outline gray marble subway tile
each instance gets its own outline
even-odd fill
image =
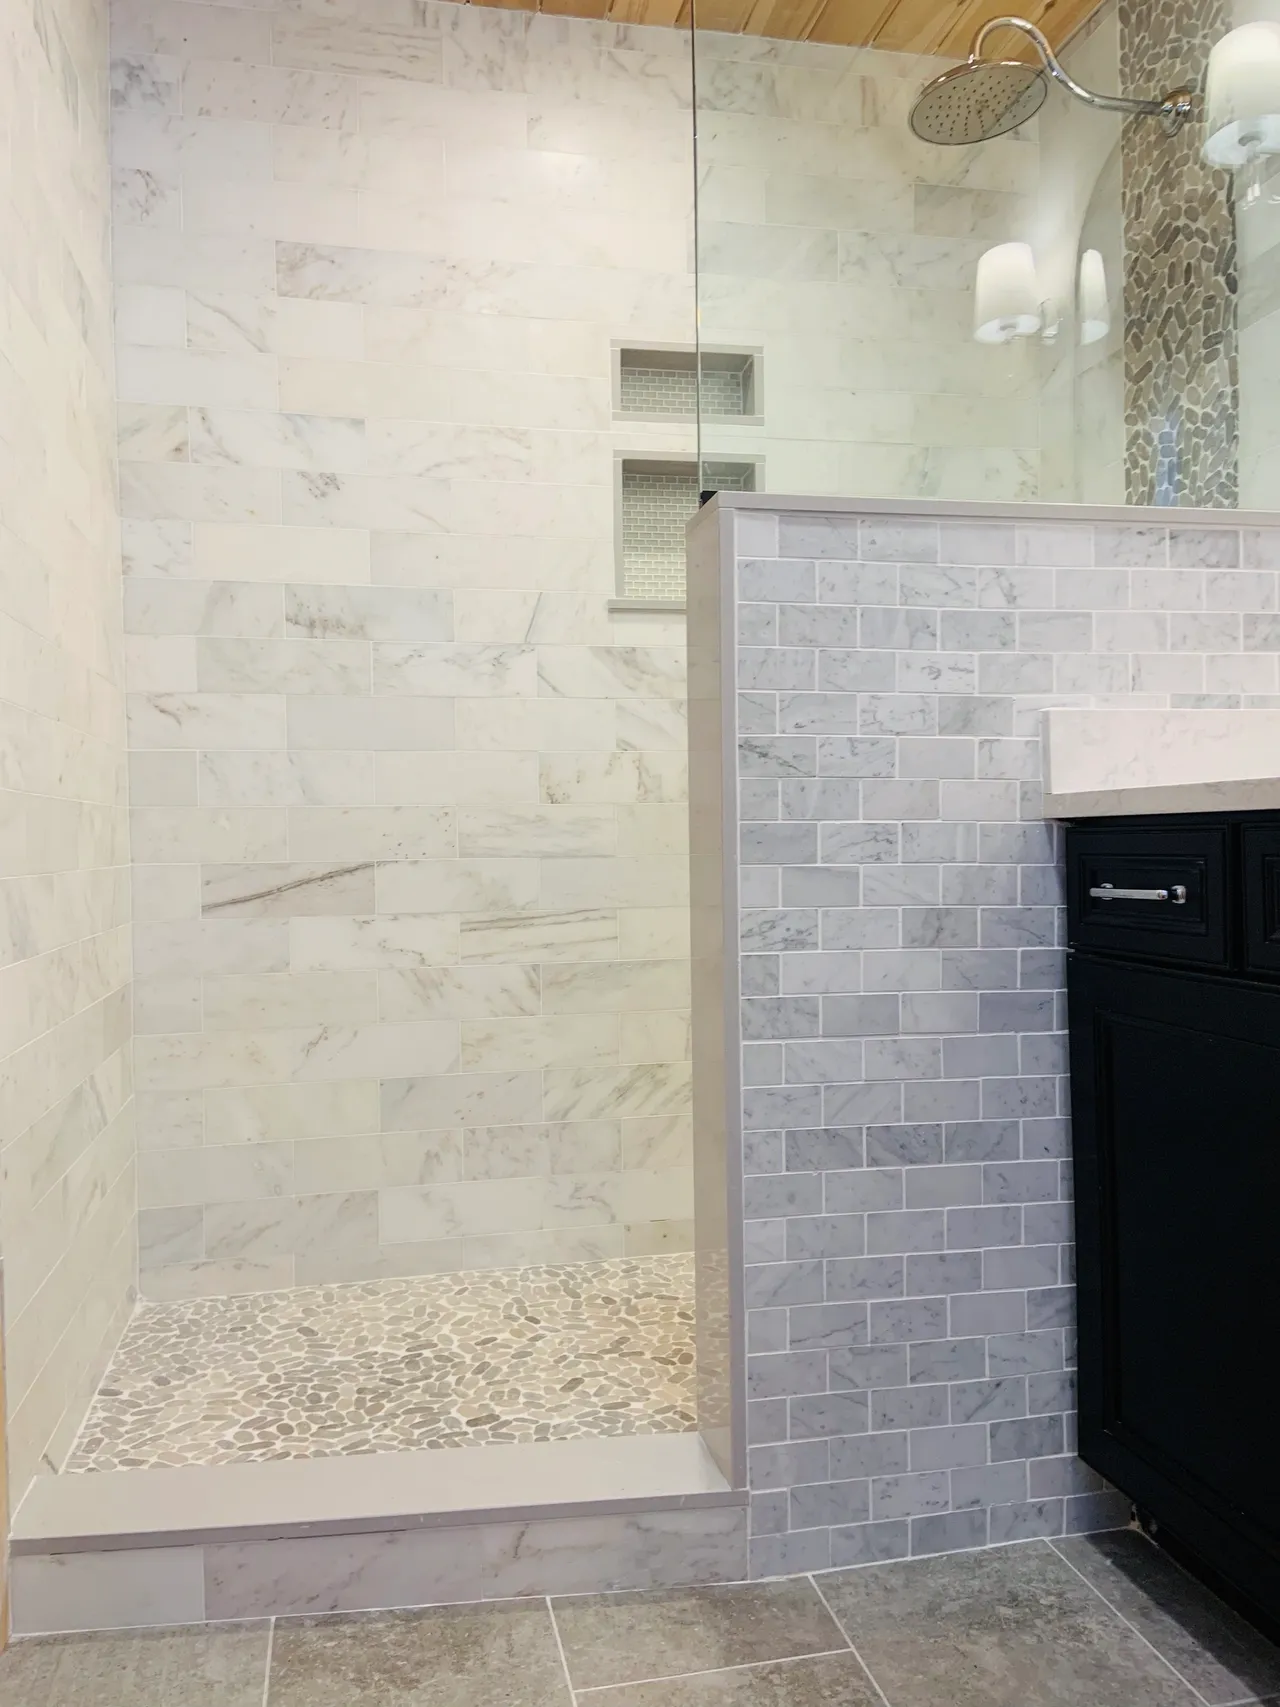
[[[862,1167],[864,1158],[864,1131],[861,1127],[838,1128],[797,1129],[785,1133],[786,1168],[802,1171]]]
[[[792,1530],[814,1529],[826,1526],[860,1523],[868,1520],[871,1515],[870,1483],[863,1480],[795,1486],[790,1491],[790,1520]]]
[[[788,1220],[786,1232],[786,1251],[788,1260],[823,1259],[844,1259],[863,1255],[865,1248],[865,1217],[851,1214],[833,1215],[793,1216]]]
[[[831,1475],[837,1479],[856,1479],[904,1474],[909,1468],[909,1434],[903,1431],[869,1433],[833,1440],[830,1444]]]
[[[748,1454],[749,1483],[753,1490],[788,1489],[792,1486],[831,1480],[829,1441],[825,1437],[808,1441],[762,1444],[751,1447]],[[781,1414],[784,1432],[786,1425],[786,1403],[784,1399]]]
[[[832,1529],[831,1538],[831,1565],[836,1568],[860,1566],[905,1558],[909,1552],[910,1527],[906,1520],[887,1520]]]
[[[741,778],[806,777],[816,775],[819,744],[815,738],[802,736],[776,737],[757,735],[740,739],[738,743],[738,769]]]
[[[854,1037],[897,1036],[901,1022],[899,1003],[903,998],[895,994],[861,995],[843,995],[835,994],[822,997],[822,1030],[825,1037]],[[823,956],[839,960],[841,956]]]
[[[819,820],[849,819],[858,816],[862,809],[860,781],[856,777],[832,776],[815,780],[787,779],[781,783],[779,791],[779,808],[782,817],[788,820]]]
[[[948,1389],[945,1384],[894,1389],[874,1390],[871,1396],[871,1427],[873,1431],[894,1430],[912,1430],[945,1425],[948,1419]]]
[[[864,1394],[875,1388],[888,1388],[908,1385],[908,1346],[901,1344],[879,1345],[862,1344],[833,1348],[829,1363],[833,1388]]]
[[[988,1374],[987,1342],[983,1337],[916,1342],[909,1346],[909,1369],[911,1383],[945,1382],[983,1378]]]
[[[759,1401],[749,1401],[746,1407],[747,1421],[746,1432],[749,1462],[753,1450],[787,1439],[787,1400],[764,1400]],[[785,1481],[777,1485],[784,1487],[788,1485]],[[754,1474],[749,1478],[755,1486]]]
[[[897,684],[897,655],[891,651],[856,650],[827,647],[818,653],[818,685],[820,689],[843,693],[890,692]]]
[[[842,1302],[796,1306],[789,1311],[788,1336],[789,1350],[830,1349],[865,1345],[867,1337],[867,1317],[865,1304],[854,1302]]]
[[[782,557],[855,559],[859,556],[857,519],[811,515],[781,514],[778,521],[779,552]]]
[[[1130,1529],[1058,1542],[1058,1551],[1214,1707],[1253,1696],[1266,1697],[1280,1694],[1280,1651],[1223,1604],[1143,1536]]]
[[[824,1299],[824,1279],[821,1262],[817,1260],[757,1264],[748,1266],[746,1273],[746,1300],[749,1308],[816,1303]]]
[[[824,1392],[828,1389],[828,1370],[825,1352],[804,1351],[755,1356],[747,1359],[747,1389],[750,1398],[774,1398]]]
[[[960,607],[971,608],[977,599],[978,570],[972,566],[949,565],[940,566],[904,564],[899,572],[899,598],[904,606]]]
[[[906,1120],[916,1121],[945,1122],[975,1118],[980,1112],[980,1082],[944,1079],[933,1081],[928,1080],[905,1084],[903,1088],[903,1113]]]
[[[765,1578],[829,1569],[830,1563],[830,1528],[791,1532],[784,1535],[757,1538],[749,1546],[749,1566],[752,1577]]]
[[[872,1513],[876,1519],[906,1518],[948,1510],[950,1503],[950,1482],[946,1472],[932,1471],[873,1478],[871,1482]]]
[[[740,968],[741,991],[744,998],[776,996],[780,990],[780,974],[779,957],[775,954],[746,954],[741,955]]]
[[[819,562],[818,566],[817,595],[819,602],[835,605],[859,606],[896,604],[898,595],[898,567],[892,563]]]
[[[742,689],[775,691],[813,689],[816,685],[816,656],[812,650],[743,647],[739,652],[738,681]]]
[[[908,1297],[942,1296],[954,1293],[967,1293],[982,1285],[982,1263],[984,1252],[920,1252],[907,1254],[905,1270],[905,1292]]]
[[[782,872],[781,897],[783,906],[814,907],[857,907],[861,893],[861,872],[857,867],[791,866]]]
[[[1025,1416],[1027,1406],[1026,1379],[1014,1377],[954,1384],[951,1391],[951,1418],[952,1422],[993,1421]]]
[[[825,776],[870,777],[890,777],[896,772],[897,742],[891,738],[830,736],[816,739],[818,773]]]
[[[784,1489],[751,1494],[749,1508],[750,1536],[786,1533],[789,1527],[789,1491]]]
[[[816,580],[815,564],[811,561],[791,561],[772,559],[744,559],[738,563],[738,595],[741,600],[786,604],[794,602],[811,602],[815,596]],[[785,558],[802,557],[807,554],[787,552]]]
[[[826,1262],[825,1286],[827,1299],[840,1301],[857,1299],[880,1300],[902,1297],[904,1288],[904,1259],[900,1256],[877,1257],[835,1257]],[[891,1343],[896,1337],[892,1334],[885,1334],[879,1339]]]
[[[906,520],[901,522],[863,518],[860,529],[860,555],[863,560],[903,563],[935,563],[939,561],[940,540],[938,523]]]
[[[821,1210],[823,1197],[821,1174],[791,1173],[749,1176],[744,1181],[744,1212],[748,1219],[759,1219],[774,1216],[800,1216],[814,1214]]]
[[[1063,1499],[1049,1499],[992,1505],[988,1510],[990,1545],[1058,1536],[1063,1533],[1065,1515]]]
[[[910,1437],[911,1465],[913,1471],[921,1471],[966,1469],[987,1464],[987,1429],[981,1424],[968,1424],[913,1430]]]
[[[1028,1374],[1028,1410],[1031,1415],[1069,1414],[1075,1411],[1077,1382],[1074,1370],[1057,1369]]]
[[[859,607],[851,605],[788,603],[779,608],[779,645],[783,647],[798,647],[857,648]]]
[[[737,625],[738,642],[740,647],[772,647],[778,645],[778,608],[773,605],[744,603],[739,606]]]
[[[909,1124],[870,1126],[866,1132],[866,1165],[892,1165],[899,1163],[909,1166],[943,1161],[944,1126],[932,1123],[913,1123]]]

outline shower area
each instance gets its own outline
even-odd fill
[[[1233,20],[1216,0],[1053,0],[985,31],[977,68],[921,108],[920,89],[962,61],[998,6],[699,3],[642,0],[523,9],[443,0],[306,0],[246,6],[114,0],[111,13],[111,222],[132,912],[132,1041],[108,1038],[54,1145],[78,1181],[66,1239],[92,1237],[96,1272],[64,1285],[54,1172],[34,1167],[4,1214],[12,1494],[165,1472],[429,1453],[476,1474],[496,1448],[619,1442],[622,1484],[653,1441],[677,1437],[700,1496],[740,1488],[746,1443],[726,1395],[741,1386],[740,1206],[694,1094],[695,1056],[716,1022],[691,999],[684,525],[713,491],[1098,504],[1265,505],[1280,474],[1280,182],[1260,159],[1206,161],[1205,68]],[[844,668],[872,690],[880,660],[851,641]],[[747,1232],[777,1260],[768,1215]],[[1081,101],[1069,82],[1125,101]]]

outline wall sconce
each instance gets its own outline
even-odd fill
[[[1023,242],[1010,242],[990,248],[979,258],[975,288],[974,338],[981,343],[1002,344],[1039,334],[1044,341],[1052,341],[1059,331],[1059,318],[1052,304],[1041,299],[1034,259],[1030,246]]]
[[[978,342],[1001,344],[1020,337],[1030,337],[1040,330],[1042,323],[1041,305],[1033,255],[1029,244],[1011,241],[988,249],[978,260],[975,294],[974,337]]]
[[[1102,341],[1110,331],[1111,321],[1105,265],[1101,253],[1096,249],[1087,249],[1081,255],[1079,267],[1078,295],[1079,341],[1083,346]]]
[[[1234,29],[1214,45],[1209,56],[1205,99],[1206,131],[1202,157],[1212,166],[1231,170],[1252,165],[1264,156],[1280,153],[1280,24],[1258,20]]]

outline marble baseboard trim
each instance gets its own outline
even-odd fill
[[[663,1511],[347,1535],[338,1535],[141,1550],[19,1556],[14,1562],[14,1630],[21,1635],[333,1612],[372,1610],[542,1595],[667,1587],[745,1580],[747,1569],[747,1512],[743,1506]]]
[[[1280,712],[1266,709],[1174,709],[1109,707],[1093,709],[1056,708],[1044,712],[1045,787],[1043,806],[1046,817],[1065,818],[1088,816],[1226,810],[1269,810],[1280,807]]]
[[[15,1515],[11,1545],[14,1557],[81,1551],[114,1551],[396,1531],[568,1518],[741,1504],[747,1495],[729,1488],[698,1434],[613,1437],[478,1448],[458,1453],[439,1450],[100,1473],[81,1476],[40,1475]]]

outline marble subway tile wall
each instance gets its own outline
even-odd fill
[[[1114,524],[1069,521],[1070,509],[986,524],[931,513],[859,516],[852,504],[839,515],[724,508],[704,513],[693,538],[690,654],[714,658],[722,600],[736,601],[736,727],[740,905],[725,927],[740,943],[747,1387],[752,1571],[762,1576],[1123,1524],[1129,1508],[1075,1457],[1070,1141],[1067,1115],[1060,831],[1041,817],[1039,721],[1046,705],[1280,706],[1280,530],[1171,525],[1161,512],[1114,512]],[[715,808],[714,765],[696,770],[695,825]]]
[[[129,899],[119,545],[116,519],[108,255],[107,28],[105,0],[8,0],[0,15],[0,603],[0,1253],[3,1263],[11,1504],[16,1504],[39,1465],[62,1460],[131,1305],[135,1271],[134,1144],[129,1043]]]
[[[909,54],[730,35],[699,31],[699,295],[702,336],[712,345],[763,349],[763,423],[752,428],[721,419],[704,422],[704,454],[764,456],[763,490],[829,494],[1031,499],[1041,495],[1038,351],[1025,340],[997,348],[972,341],[973,285],[978,257],[991,244],[1035,235],[1040,162],[1036,128],[967,150],[930,146],[910,133],[907,113],[921,85],[950,62]]]
[[[423,0],[390,18],[363,5],[218,7],[167,0],[117,0],[113,13],[120,430],[135,854],[142,1286],[149,1296],[192,1295],[457,1268],[584,1259],[685,1247],[691,1238],[684,633],[678,618],[611,615],[614,458],[623,451],[690,452],[691,425],[613,421],[611,342],[692,343],[690,53],[681,35]]]

